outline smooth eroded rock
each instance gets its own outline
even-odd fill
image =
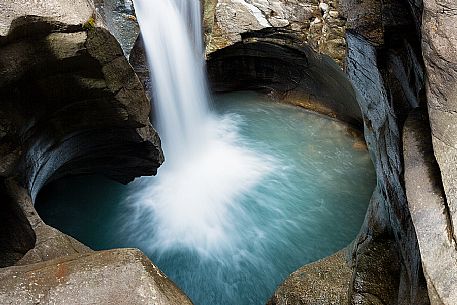
[[[192,303],[169,279],[138,250],[134,249],[118,249],[84,254],[77,254],[26,266],[16,266],[0,269],[0,303],[14,305],[41,304],[125,304],[184,305]]]
[[[405,170],[405,181],[408,203],[418,240],[424,273],[429,289],[430,300],[432,305],[446,305],[457,304],[457,291],[454,286],[457,281],[457,252],[451,211],[445,195],[440,175],[440,169],[433,153],[432,139],[428,119],[425,111],[411,113],[406,122],[403,131]]]
[[[457,234],[454,229],[457,218],[457,172],[456,168],[457,160],[457,44],[457,2],[450,0],[444,1],[424,0],[424,12],[422,30],[422,45],[425,64],[427,72],[427,94],[428,110],[432,135],[433,149],[440,171],[445,194],[445,200],[449,209],[450,232],[453,236],[454,244],[457,239]],[[441,287],[441,280],[432,278],[432,282]]]
[[[270,305],[286,305],[290,304],[313,305],[317,304],[321,305],[348,304],[348,289],[352,274],[347,259],[347,249],[343,249],[327,258],[304,266],[291,274],[278,288],[267,304]]]
[[[242,34],[242,41],[208,55],[207,66],[210,85],[214,91],[251,90],[263,90],[273,94],[281,100],[338,118],[360,128],[362,119],[353,88],[346,76],[332,59],[326,55],[317,53],[307,44],[300,39],[293,30],[287,29],[267,28],[256,32]]]

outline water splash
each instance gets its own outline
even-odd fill
[[[93,177],[73,177],[56,181],[46,188],[47,195],[40,193],[36,208],[45,221],[97,250],[119,247],[136,247],[142,249],[196,304],[229,305],[265,304],[277,286],[289,274],[303,264],[322,258],[347,245],[356,235],[364,219],[366,207],[377,179],[368,153],[354,146],[357,142],[346,133],[346,127],[322,116],[306,112],[292,106],[274,103],[255,93],[242,92],[218,96],[214,108],[224,119],[212,121],[215,140],[225,139],[201,157],[206,165],[201,168],[199,160],[183,163],[181,175],[171,175],[172,171],[161,171],[159,179],[149,178],[143,179],[132,187]],[[250,176],[241,175],[239,181],[230,173],[221,185],[212,180],[200,179],[220,172],[237,171],[240,164],[247,164]],[[212,156],[219,154],[218,148],[222,148],[228,159],[221,163],[214,163]],[[132,196],[129,202],[139,202],[135,205],[117,204],[127,196]],[[241,158],[248,157],[243,163],[231,163],[239,153]],[[255,155],[252,151],[262,152],[276,159]],[[124,223],[133,225],[128,231],[121,230]],[[232,186],[240,193],[232,193],[224,190]],[[187,202],[188,195],[199,200]],[[210,196],[201,198],[196,194],[214,194]],[[154,200],[158,196],[171,201]],[[220,197],[221,193],[235,196]],[[251,188],[246,193],[241,187]],[[175,201],[173,196],[184,198]],[[170,193],[162,191],[171,187]],[[210,201],[213,206],[204,206]]]
[[[233,226],[235,220],[231,219],[229,211],[238,197],[256,185],[272,169],[270,157],[261,156],[241,145],[235,120],[228,117],[218,117],[209,113],[209,96],[204,74],[204,61],[201,31],[200,0],[135,0],[137,14],[149,60],[158,128],[162,138],[166,162],[159,170],[158,176],[153,178],[145,178],[138,182],[129,201],[133,203],[137,214],[136,221],[130,224],[135,228],[141,227],[143,240],[148,251],[161,252],[180,247],[186,247],[206,256],[213,255],[234,246],[236,237]]]

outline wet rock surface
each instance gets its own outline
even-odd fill
[[[117,40],[121,46],[127,58],[128,58],[140,31],[138,23],[135,14],[133,0],[94,0],[96,10],[100,15],[104,23],[110,32]]]
[[[371,201],[364,225],[356,241],[353,254],[354,276],[350,292],[352,304],[370,304],[374,298],[380,304],[429,304],[421,267],[421,259],[413,224],[410,218],[402,176],[403,172],[401,129],[408,113],[424,101],[423,90],[424,82],[423,71],[418,51],[413,47],[417,44],[415,32],[398,34],[398,30],[384,33],[382,46],[372,42],[360,34],[349,34],[348,39],[349,51],[347,72],[359,94],[359,103],[365,120],[365,136],[375,165],[378,178],[378,184]],[[388,246],[389,251],[376,252],[375,256],[363,250],[362,246],[368,249]],[[392,270],[382,281],[376,279],[381,270]],[[377,286],[368,284],[378,282]],[[408,28],[414,29],[414,25]]]

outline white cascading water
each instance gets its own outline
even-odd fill
[[[150,66],[156,120],[161,138],[166,160],[156,177],[144,178],[136,184],[133,194],[128,201],[135,205],[137,221],[141,223],[143,242],[150,250],[162,252],[180,247],[186,247],[208,256],[219,255],[227,248],[233,248],[236,241],[231,210],[238,209],[234,205],[235,199],[256,185],[266,173],[272,169],[272,159],[262,156],[240,145],[236,123],[229,117],[216,117],[209,112],[209,97],[204,72],[204,60],[201,33],[200,0],[135,0],[136,12],[145,44]],[[245,214],[238,210],[236,215]],[[138,227],[139,223],[132,225]]]

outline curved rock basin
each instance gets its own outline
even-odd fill
[[[167,206],[140,211],[134,199],[142,180],[126,187],[98,176],[65,178],[51,183],[38,196],[36,207],[45,222],[80,240],[94,249],[103,249],[117,247],[139,247],[197,304],[265,304],[279,283],[300,266],[329,255],[344,247],[354,239],[363,221],[367,206],[375,184],[375,173],[368,153],[359,140],[349,135],[345,125],[320,115],[308,112],[296,107],[272,102],[253,92],[237,92],[218,96],[214,111],[229,125],[226,136],[235,131],[237,145],[260,156],[261,162],[250,165],[258,167],[259,174],[243,193],[224,205],[173,207]],[[179,229],[185,228],[185,239]],[[227,159],[227,171],[232,164]]]

